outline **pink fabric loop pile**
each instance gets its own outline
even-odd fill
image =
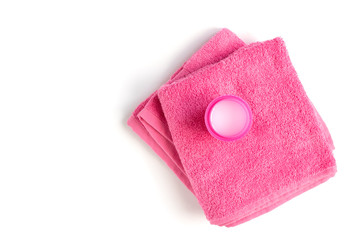
[[[328,129],[306,94],[291,63],[283,40],[279,38],[247,45],[228,29],[222,29],[205,44],[173,75],[169,81],[138,106],[128,121],[128,125],[159,155],[179,178],[196,197],[210,223],[230,227],[240,224],[269,211],[298,195],[326,181],[336,173],[336,164],[333,155],[334,146]],[[250,105],[253,116],[253,124],[246,136],[236,141],[228,142],[219,140],[211,136],[205,127],[204,114],[207,106],[215,98],[222,95],[233,95],[241,97]]]

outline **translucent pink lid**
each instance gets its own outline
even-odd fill
[[[208,106],[205,113],[205,123],[208,130],[211,135],[220,140],[227,141],[231,141],[239,139],[244,136],[250,130],[252,123],[252,115],[251,110],[249,106],[244,100],[239,97],[230,95],[223,95],[212,100]]]

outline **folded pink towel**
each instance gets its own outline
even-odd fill
[[[291,63],[283,41],[279,38],[264,42],[251,44],[247,46],[229,30],[224,29],[217,34],[186,62],[172,77],[169,82],[154,93],[135,110],[128,123],[138,135],[146,141],[196,196],[207,218],[212,224],[234,226],[267,212],[299,194],[325,181],[336,173],[336,164],[332,154],[333,146],[332,140],[326,126],[308,98]],[[229,94],[241,97],[250,105],[253,116],[253,125],[245,137],[233,142],[220,141],[210,135],[204,123],[204,114],[207,106],[216,97]]]

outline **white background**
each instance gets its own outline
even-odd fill
[[[224,239],[360,239],[360,177],[360,113],[360,36],[359,31],[360,13],[355,1],[199,1],[1,1],[0,6],[0,239]],[[338,172],[336,176],[320,186],[307,192],[265,215],[233,228],[218,227],[209,224],[195,198],[183,185],[160,158],[126,125],[126,120],[137,105],[159,87],[204,43],[223,26],[229,28],[247,43],[266,40],[279,36],[285,40],[291,58],[305,89],[329,128],[335,143]]]

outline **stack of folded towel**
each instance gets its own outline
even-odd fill
[[[205,44],[172,76],[170,80],[137,107],[127,123],[166,163],[196,197],[210,223],[222,226],[235,226],[267,212],[296,196],[326,181],[336,173],[336,164],[332,152],[334,148],[328,129],[304,91],[291,62],[283,40],[279,38],[247,45],[233,33],[224,28],[214,36]],[[222,95],[231,95],[238,96],[248,102],[253,116],[253,123],[249,132],[241,139],[229,142],[219,140],[210,135],[205,125],[204,116],[207,106],[212,100]]]

